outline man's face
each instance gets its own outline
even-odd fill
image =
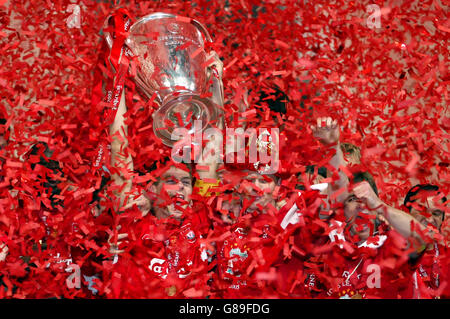
[[[158,219],[167,218],[171,216],[179,220],[183,213],[174,206],[178,206],[185,209],[190,205],[192,192],[193,188],[192,183],[192,178],[189,172],[177,167],[171,167],[161,176],[161,180],[157,183],[155,192],[158,197],[163,192],[167,192],[172,201],[172,203],[168,205],[161,200],[160,198],[156,200],[155,214]]]
[[[365,203],[357,197],[351,192],[344,202],[344,212],[346,219],[347,225],[350,229],[350,233],[353,235],[357,235],[361,241],[365,240],[370,236],[371,232],[370,227],[370,223],[373,223],[374,219],[365,218],[365,214],[369,215],[372,214],[367,208]]]
[[[412,199],[415,199],[415,203],[419,206],[417,208],[411,205],[411,215],[423,225],[426,227],[430,224],[440,230],[443,221],[444,215],[444,210],[442,206],[444,202],[442,199],[435,201],[435,199],[437,196],[436,194],[426,197],[421,197],[420,192]]]
[[[262,175],[255,172],[249,172],[245,179],[254,185],[248,185],[245,189],[244,198],[254,201],[248,209],[248,211],[254,211],[259,209],[258,205],[259,206],[265,207],[269,204],[275,205],[274,201],[273,193],[275,189],[276,185],[275,176],[269,175]]]

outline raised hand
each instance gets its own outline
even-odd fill
[[[376,194],[370,185],[366,180],[355,185],[353,189],[353,194],[358,198],[363,200],[366,204],[369,209],[374,209],[380,207],[383,203]]]
[[[134,198],[130,198],[127,204],[123,207],[123,211],[132,208],[135,204],[140,211],[141,211],[143,216],[147,215],[151,208],[151,204],[149,199],[143,195],[139,195],[138,197]]]
[[[338,126],[337,120],[334,120],[330,117],[318,117],[316,126],[312,125],[311,128],[314,137],[320,140],[325,145],[337,143],[339,141],[340,131],[339,124]]]

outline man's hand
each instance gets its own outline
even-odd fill
[[[123,211],[132,208],[136,204],[137,208],[141,211],[143,216],[147,215],[149,212],[151,208],[151,204],[149,199],[143,195],[139,195],[138,197],[134,198],[130,198],[127,204],[123,207]]]
[[[221,149],[222,151],[224,141],[222,131],[224,126],[224,122],[223,118],[219,118],[217,122],[217,130],[222,133],[216,135],[212,135],[211,137],[202,150],[202,153],[197,155],[198,156],[196,160],[198,166],[206,166],[209,168],[206,170],[198,170],[198,172],[200,179],[217,179],[217,171],[220,160],[220,156],[223,155]]]
[[[383,203],[376,194],[368,182],[364,181],[360,183],[359,183],[353,188],[353,192],[356,197],[365,201],[366,204],[369,209],[374,209],[378,208],[383,205]]]
[[[339,140],[340,131],[339,126],[336,119],[335,121],[330,117],[319,117],[317,120],[317,126],[312,125],[311,128],[314,137],[320,140],[325,145],[337,143]]]
[[[114,238],[111,235],[108,240],[109,247],[110,245],[109,252],[112,254],[119,254],[124,252],[125,250],[122,249],[122,250],[119,249],[119,245],[123,242],[122,241],[118,241],[128,237],[128,234],[126,233],[119,233],[117,237],[117,241],[118,242],[114,243],[110,241]],[[120,225],[119,228],[120,230]]]

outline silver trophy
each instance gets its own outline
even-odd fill
[[[176,141],[171,138],[174,128],[185,127],[191,135],[199,127],[193,125],[195,120],[200,120],[202,124],[201,131],[205,130],[209,123],[217,118],[219,110],[210,98],[205,98],[212,73],[210,68],[206,65],[207,54],[205,50],[205,41],[211,42],[211,37],[203,25],[195,20],[181,17],[171,14],[158,12],[144,16],[132,25],[125,43],[136,58],[136,72],[135,81],[142,96],[147,100],[156,95],[156,101],[160,107],[153,113],[153,126],[155,134],[168,146],[172,146]],[[106,33],[105,38],[111,48],[113,43],[110,34]]]

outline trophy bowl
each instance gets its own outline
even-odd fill
[[[202,124],[202,132],[218,115],[218,108],[210,98],[205,98],[205,93],[207,93],[212,72],[206,64],[207,54],[205,50],[205,42],[211,42],[211,37],[203,25],[195,20],[166,13],[157,12],[142,17],[131,26],[125,43],[131,51],[134,57],[132,63],[136,63],[136,74],[134,80],[141,95],[146,101],[154,96],[159,107],[153,114],[153,127],[155,134],[166,145],[171,146],[177,141],[171,137],[174,130],[181,127],[186,128],[190,134],[194,133],[194,120],[200,120]],[[113,42],[110,33],[104,33],[108,45],[112,48]]]

